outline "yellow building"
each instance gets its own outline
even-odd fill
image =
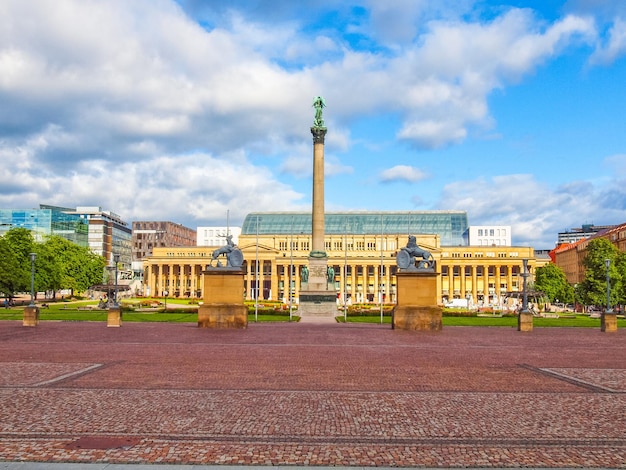
[[[406,245],[409,231],[416,236],[418,245],[433,255],[437,272],[441,273],[438,283],[440,303],[445,303],[454,298],[467,299],[478,305],[501,305],[507,292],[522,291],[522,268],[524,259],[528,260],[530,273],[534,272],[536,264],[533,248],[500,246],[462,246],[463,238],[467,229],[465,213],[456,211],[427,211],[421,212],[346,213],[326,215],[325,250],[328,257],[328,265],[334,269],[334,291],[340,303],[396,303],[396,253]],[[296,304],[300,293],[301,269],[307,265],[311,249],[310,214],[292,213],[249,214],[244,224],[238,245],[244,256],[245,288],[247,299],[255,299],[257,290],[259,299],[289,302],[290,268],[292,292]],[[165,292],[174,297],[202,297],[202,271],[212,263],[212,252],[219,247],[182,247],[178,248],[154,248],[152,256],[144,261],[144,292],[149,296],[163,296]],[[442,247],[442,238],[456,245]]]

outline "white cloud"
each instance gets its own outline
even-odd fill
[[[593,21],[573,14],[542,28],[527,10],[512,9],[489,22],[471,22],[458,14],[471,9],[472,3],[464,0],[462,9],[450,9],[453,2],[369,2],[371,25],[360,25],[359,32],[377,45],[392,45],[363,52],[337,39],[332,30],[307,32],[306,19],[275,23],[267,11],[259,22],[221,5],[206,30],[171,0],[110,0],[102,3],[79,0],[3,0],[0,6],[0,173],[12,175],[10,184],[0,188],[0,207],[33,207],[42,202],[63,205],[100,205],[130,218],[167,218],[175,221],[204,223],[229,208],[234,219],[250,211],[290,209],[298,204],[303,195],[280,182],[270,165],[294,176],[311,175],[311,99],[318,94],[327,98],[327,150],[337,153],[351,149],[350,127],[353,121],[386,113],[401,117],[397,137],[423,148],[437,148],[461,142],[476,128],[488,128],[493,125],[487,101],[490,93],[531,73],[578,37],[588,40],[595,36]],[[380,174],[384,181],[403,179],[412,182],[425,178],[418,168],[397,166]],[[623,22],[615,22],[610,40],[599,54],[610,58],[623,52]],[[350,173],[355,170],[332,154],[326,161],[327,175]],[[532,180],[526,182],[545,195],[554,196]],[[281,12],[294,8],[292,2],[282,2]],[[466,198],[481,206],[471,191]],[[480,216],[498,208],[490,205]],[[198,8],[212,9],[204,1]]]
[[[417,168],[405,165],[397,165],[393,167],[386,169],[380,173],[380,180],[383,182],[406,181],[411,183],[419,181],[426,178],[427,176],[423,171]]]
[[[512,225],[513,243],[525,246],[532,246],[538,249],[549,249],[554,247],[557,233],[575,227],[579,227],[584,223],[608,224],[623,220],[626,207],[623,185],[616,179],[607,186],[597,186],[590,182],[576,182],[554,188],[538,180],[531,174],[500,175],[489,179],[480,178],[472,181],[460,181],[446,185],[436,206],[442,209],[455,208],[468,211],[471,225],[493,224]]]
[[[620,57],[626,54],[626,20],[617,17],[614,22],[608,33],[608,41],[603,47],[601,44],[590,58],[590,63],[606,65],[612,63]]]

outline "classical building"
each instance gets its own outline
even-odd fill
[[[569,284],[574,285],[583,281],[585,277],[585,270],[583,262],[587,254],[587,248],[590,241],[599,238],[604,238],[608,240],[616,246],[620,252],[626,251],[626,223],[602,230],[590,236],[579,240],[573,243],[563,244],[554,249],[551,254],[555,264],[563,270]]]
[[[152,252],[155,247],[169,247],[192,246],[196,246],[196,231],[183,225],[167,221],[134,221],[132,224],[132,253],[133,261],[138,261],[152,255]]]
[[[433,255],[437,271],[441,273],[438,286],[441,304],[455,298],[469,299],[476,304],[501,304],[507,292],[521,292],[523,259],[528,259],[530,271],[534,272],[536,262],[533,249],[528,247],[494,246],[469,246],[464,242],[468,227],[466,213],[461,211],[425,211],[421,212],[360,212],[326,213],[324,246],[328,257],[328,266],[334,270],[334,291],[339,303],[396,303],[396,253],[406,245],[409,232],[417,237],[417,243]],[[238,245],[244,254],[245,294],[248,299],[258,298],[288,302],[290,284],[293,297],[297,303],[300,291],[302,267],[307,266],[311,248],[311,213],[251,213],[244,221]],[[175,248],[171,247],[155,248],[144,264],[145,295],[162,296],[166,289],[171,296],[202,297],[202,272],[210,263],[214,247]]]

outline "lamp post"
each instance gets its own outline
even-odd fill
[[[347,323],[347,223],[344,230],[344,273],[343,277],[344,285],[343,299],[344,317],[344,323]]]
[[[118,307],[118,265],[120,256],[119,254],[115,254],[113,255],[113,259],[115,266],[115,291],[113,305],[114,307]]]
[[[610,268],[611,260],[609,259],[605,259],[606,271],[606,293],[607,297],[606,310],[607,314],[612,312],[610,298]]]
[[[165,303],[164,307],[166,313],[167,311],[167,302],[168,290],[165,290],[164,293],[164,305]]]
[[[289,291],[288,289],[289,295],[289,320],[292,321],[292,314],[293,300],[292,287],[293,265],[293,217],[292,215],[291,223],[290,246],[290,267],[288,280],[289,284]]]
[[[383,259],[384,253],[383,254],[384,232],[383,217],[382,213],[380,218],[381,226],[381,248],[380,252],[381,258],[380,270],[379,285],[380,314],[380,323],[383,324],[383,295],[384,283],[383,285],[384,271]]]
[[[36,253],[30,253],[31,267],[31,300],[29,306],[34,308],[35,304],[35,294],[34,283],[35,269],[35,265]]]
[[[259,284],[259,217],[257,214],[256,221],[256,260],[255,265],[256,263],[255,270],[255,322],[258,322],[258,306]]]

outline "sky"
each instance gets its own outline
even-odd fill
[[[606,225],[626,223],[626,1],[622,0],[359,0],[27,0],[1,0],[0,13],[0,209],[29,209],[45,204],[67,207],[99,206],[131,222],[135,220],[173,221],[189,227],[239,225],[250,211],[311,211],[314,96],[325,98],[325,211],[383,211],[466,210],[470,225],[511,225],[513,245],[547,249],[554,247],[558,233],[585,224]]]

